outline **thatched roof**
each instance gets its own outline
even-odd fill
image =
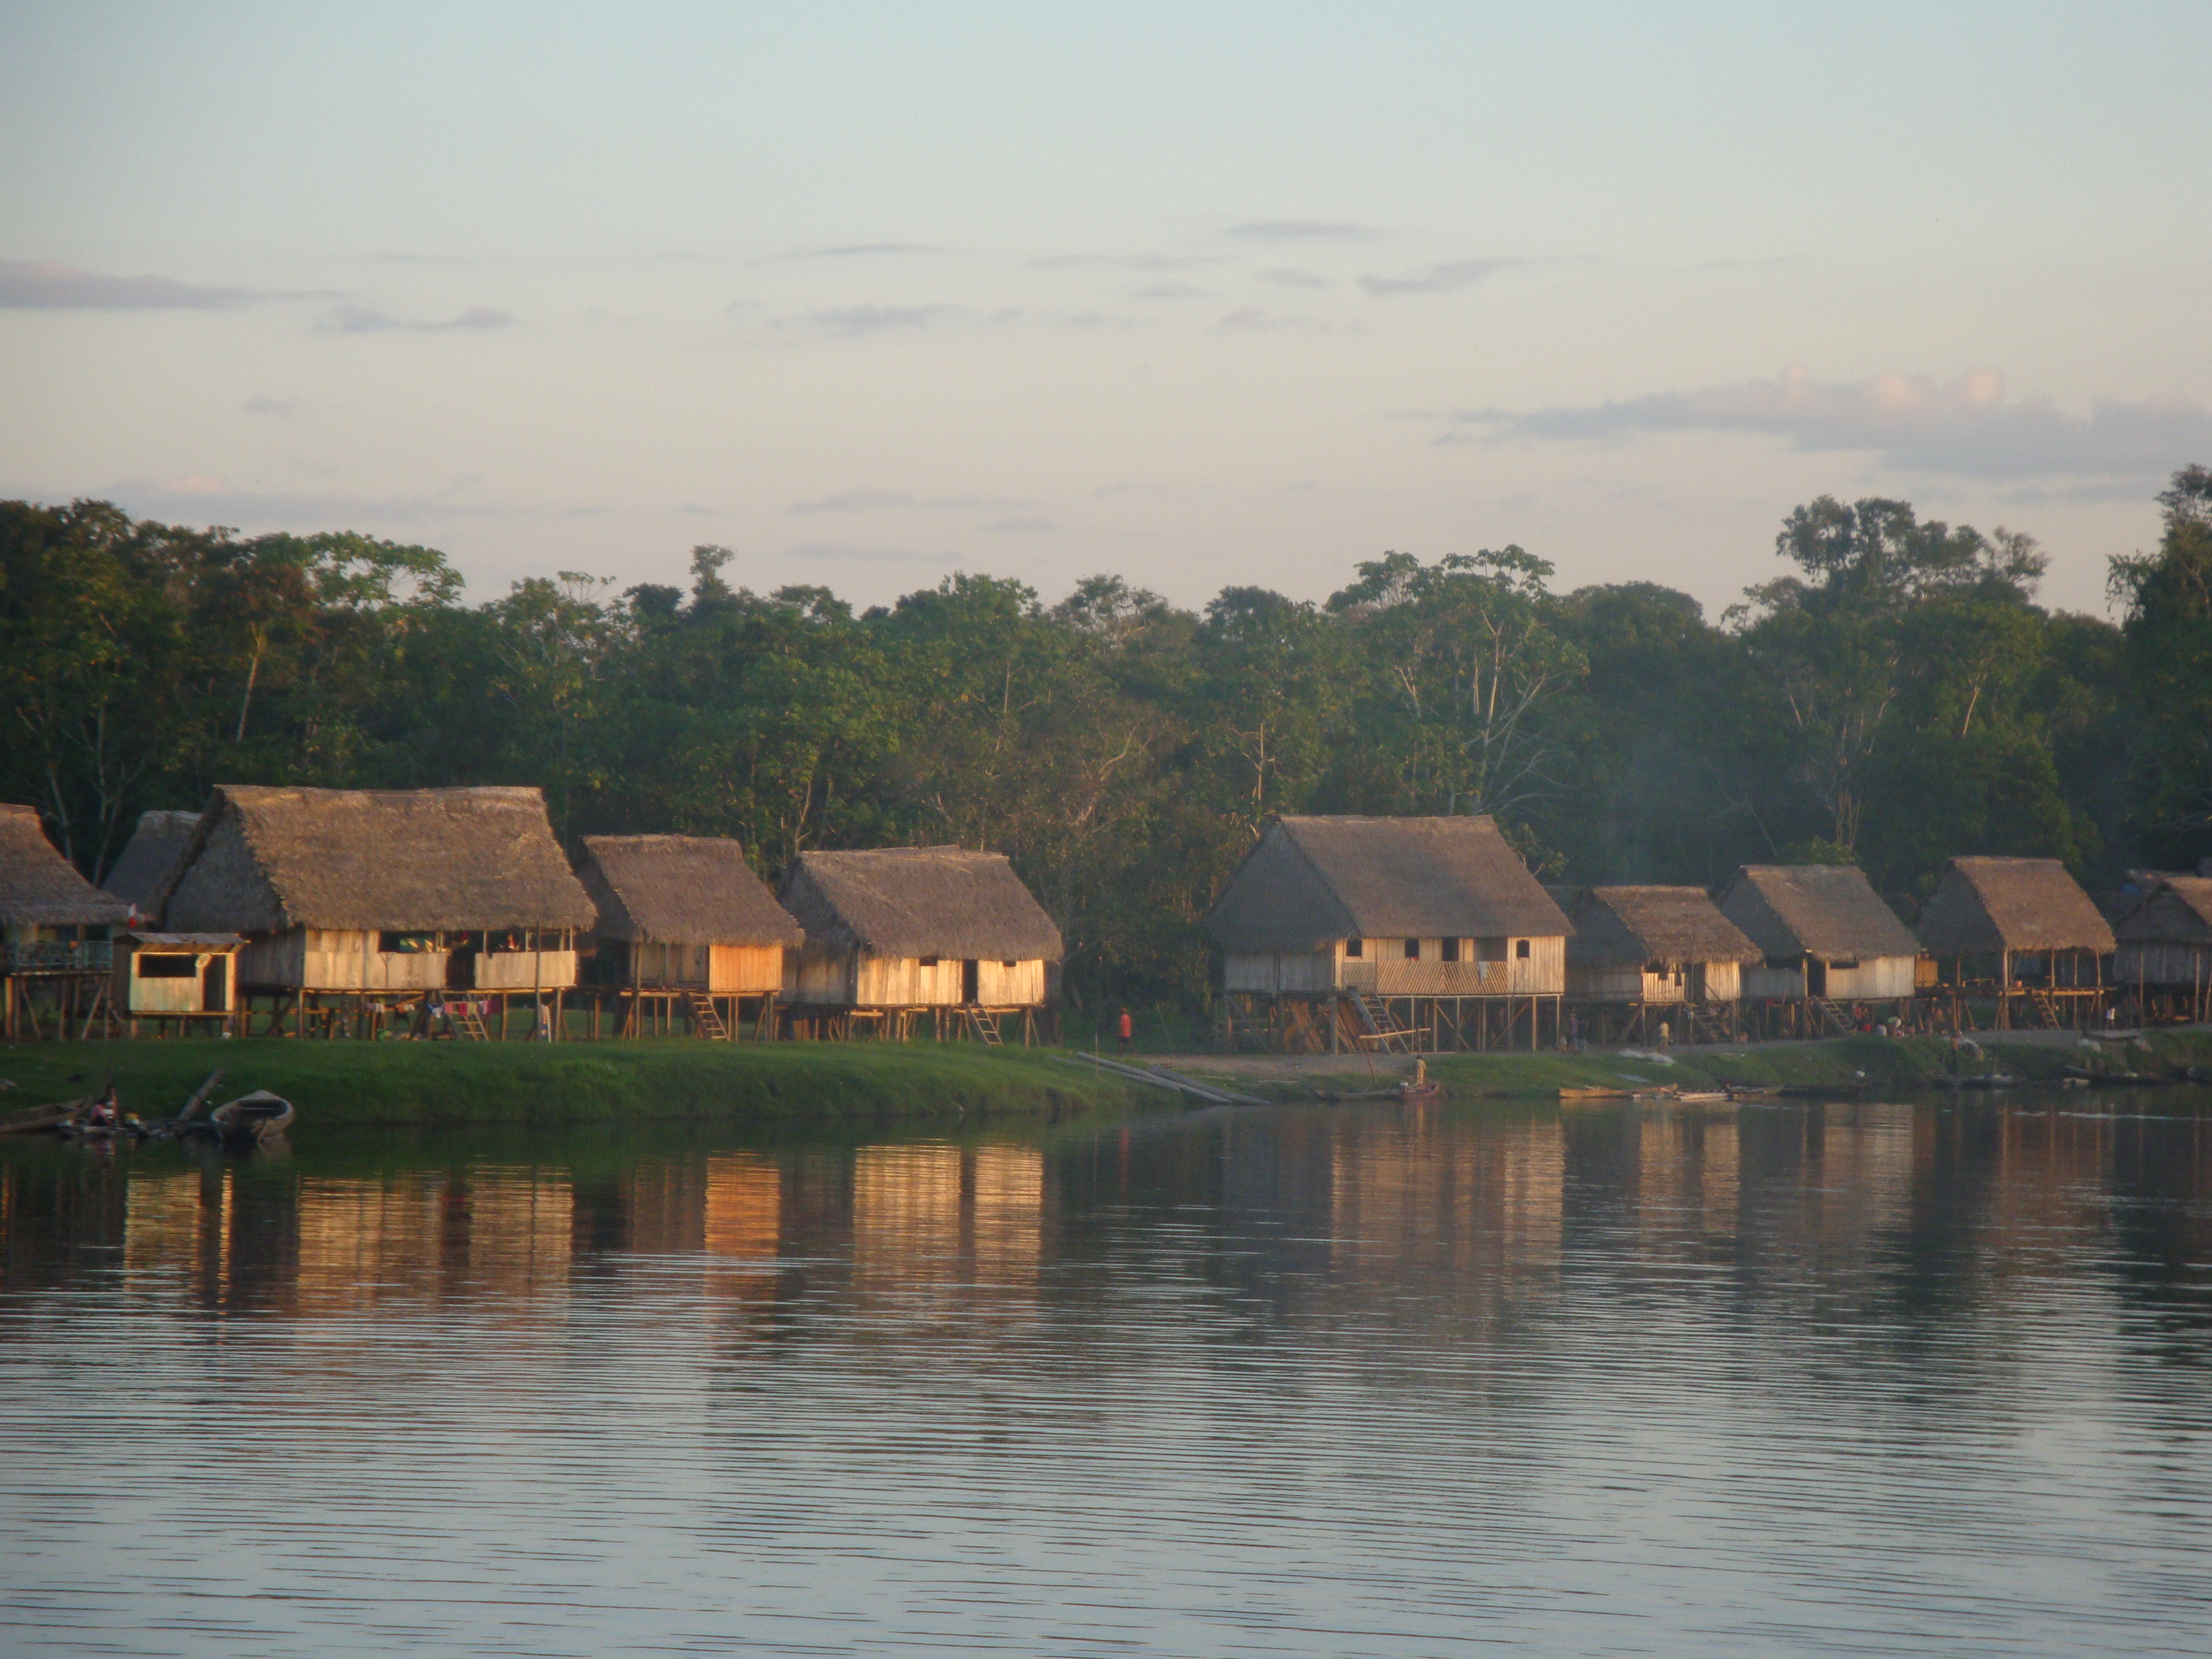
[[[1570,964],[1608,967],[1648,963],[1754,963],[1763,958],[1764,951],[1721,912],[1704,890],[1694,886],[1596,886],[1583,891],[1571,915],[1576,931],[1567,945]]]
[[[2171,875],[2160,877],[2157,886],[2119,921],[2114,928],[2118,939],[2131,943],[2212,945],[2212,877]]]
[[[541,792],[533,787],[489,787],[381,792],[226,785],[219,789],[160,898],[162,925],[180,931],[275,932],[295,927],[335,930],[453,931],[534,927],[590,927],[596,912],[551,833]]]
[[[789,868],[779,898],[812,941],[879,957],[1059,961],[1065,953],[1061,934],[1001,854],[936,847],[800,854]]]
[[[1781,958],[1806,954],[1827,961],[1918,956],[1919,944],[1856,866],[1745,866],[1719,900],[1719,908],[1768,957]]]
[[[106,891],[145,912],[149,912],[162,883],[174,866],[198,826],[201,814],[196,811],[157,810],[143,812],[131,840],[101,884]]]
[[[127,906],[88,882],[48,840],[35,807],[0,804],[0,924],[64,926],[117,925],[127,920]]]
[[[1206,921],[1207,932],[1226,950],[1242,952],[1315,951],[1344,938],[1559,937],[1574,932],[1565,915],[1488,817],[1285,817],[1276,819],[1238,868]]]
[[[804,933],[746,863],[739,842],[731,839],[654,835],[584,837],[586,858],[576,872],[599,909],[598,933],[605,938],[629,941],[799,945]]]
[[[156,951],[230,951],[243,946],[246,941],[243,935],[227,933],[167,933],[131,928],[117,933],[117,939],[132,941]]]
[[[2057,860],[1963,856],[1952,860],[1917,917],[1915,931],[1924,950],[1939,956],[2021,951],[2087,950],[2106,954],[2116,948],[2113,929]]]

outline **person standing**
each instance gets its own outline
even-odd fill
[[[1133,1038],[1133,1023],[1132,1014],[1126,1006],[1120,1010],[1117,1024],[1117,1036],[1120,1048],[1126,1052],[1132,1049]]]

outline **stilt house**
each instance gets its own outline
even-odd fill
[[[1569,913],[1575,931],[1566,945],[1567,996],[1580,1000],[1648,1005],[1727,1005],[1741,998],[1743,966],[1762,961],[1765,954],[1698,887],[1637,885],[1583,889]]]
[[[2144,1014],[2198,1020],[2212,1018],[2212,876],[2166,875],[2156,878],[2149,892],[2115,923],[2116,945],[2112,978],[2118,986],[2134,994]]]
[[[162,1029],[172,1024],[188,1028],[197,1024],[229,1028],[236,1009],[236,958],[246,942],[240,935],[228,933],[165,933],[130,928],[119,931],[114,938],[112,996],[114,1010],[136,1036],[140,1020],[151,1020]]]
[[[105,890],[134,908],[142,918],[150,916],[161,886],[179,860],[198,823],[200,814],[195,811],[158,810],[143,812],[131,838],[101,884]]]
[[[1856,866],[1745,866],[1720,898],[1718,908],[1758,946],[1764,958],[1745,968],[1743,994],[1748,999],[1873,1002],[1909,1000],[1914,995],[1919,943]]]
[[[2048,1023],[2059,1023],[2058,1008],[2065,1003],[2100,1003],[2103,994],[2103,960],[2116,950],[2115,932],[2091,899],[2057,860],[1962,856],[1951,861],[1918,915],[1914,927],[1922,947],[1936,964],[1938,988],[1955,995],[1984,989],[1997,997],[1999,1025],[2011,1024],[2014,994],[2023,991]]]
[[[33,806],[0,804],[0,1028],[11,1041],[17,1034],[37,984],[39,1000],[52,1000],[58,1018],[91,1012],[111,967],[111,932],[126,921],[127,906],[86,880],[49,841]]]
[[[586,837],[579,877],[599,911],[596,937],[602,942],[593,978],[642,990],[697,993],[712,997],[755,997],[779,994],[784,983],[786,951],[799,947],[805,933],[747,864],[738,842],[728,839],[656,835]]]
[[[1270,1000],[1277,1042],[1297,1048],[1323,1030],[1331,1048],[1343,1036],[1396,1047],[1488,1042],[1487,1010],[1462,1004],[1497,1000],[1510,1028],[1525,1006],[1534,1045],[1540,1000],[1551,1000],[1554,1018],[1565,988],[1566,917],[1488,817],[1381,817],[1284,816],[1273,822],[1234,873],[1205,924],[1223,954],[1224,988],[1232,1000]],[[1313,1001],[1350,1006],[1316,1012]]]
[[[1048,969],[1065,954],[1061,934],[1001,854],[936,847],[806,853],[794,860],[781,886],[781,902],[805,931],[805,945],[787,960],[786,995],[795,1003],[821,1008],[907,1008],[967,1006],[1001,1010],[1035,1009],[1048,1001]]]
[[[528,787],[381,792],[228,785],[218,789],[159,896],[161,927],[175,933],[239,933],[248,939],[237,969],[241,992],[380,997],[447,989],[529,993],[571,988],[576,981],[575,934],[592,926],[595,910],[551,834],[541,792]]]

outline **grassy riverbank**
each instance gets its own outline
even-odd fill
[[[1905,1095],[1933,1088],[1955,1068],[1969,1073],[1991,1070],[2030,1081],[2054,1080],[2068,1066],[2166,1073],[2191,1065],[2212,1065],[2212,1030],[2152,1033],[2136,1044],[2099,1044],[2091,1048],[2057,1036],[1982,1039],[1983,1058],[1954,1053],[1947,1039],[1860,1037],[1817,1042],[1674,1049],[1664,1058],[1615,1052],[1446,1054],[1429,1058],[1428,1073],[1455,1098],[1554,1098],[1562,1087],[1635,1087],[1663,1084],[1692,1090],[1733,1085],[1855,1087]],[[1250,1055],[1230,1063],[1192,1054],[1179,1066],[1198,1078],[1212,1075],[1241,1091],[1287,1101],[1357,1093],[1394,1085],[1413,1070],[1412,1060],[1391,1057],[1378,1061],[1372,1073],[1356,1058],[1289,1060]]]
[[[264,1087],[295,1102],[307,1124],[563,1123],[720,1117],[836,1119],[896,1115],[913,1117],[1042,1116],[1161,1104],[1163,1096],[1036,1053],[957,1044],[708,1044],[686,1040],[562,1044],[368,1043],[260,1039],[24,1045],[0,1051],[0,1074],[18,1086],[0,1095],[0,1110],[98,1091],[112,1073],[125,1107],[149,1118],[173,1115],[212,1067],[225,1071],[217,1099]]]

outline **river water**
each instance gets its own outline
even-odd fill
[[[1687,1111],[1370,1108],[1245,1109],[947,1136],[884,1127],[812,1139],[716,1131],[389,1138],[301,1128],[289,1154],[233,1161],[165,1146],[105,1155],[50,1145],[0,1149],[0,1644],[17,1655],[783,1655],[2196,1654],[2212,1651],[2212,1098],[2176,1091],[2042,1105],[1844,1105]]]

